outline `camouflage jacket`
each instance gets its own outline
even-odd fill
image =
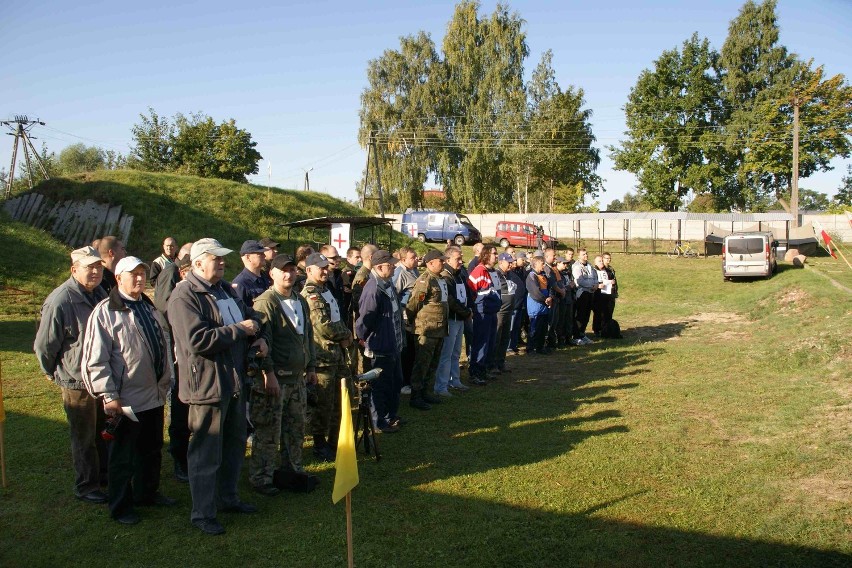
[[[301,294],[308,303],[315,347],[316,367],[347,364],[345,349],[339,344],[345,340],[351,338],[351,333],[347,328],[342,316],[340,308],[331,292],[322,284],[307,279]]]
[[[427,269],[418,277],[406,306],[406,312],[409,322],[414,322],[414,333],[418,335],[424,335],[428,337],[446,337],[448,333],[448,289],[446,281],[438,274],[434,274]]]

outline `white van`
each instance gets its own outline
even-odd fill
[[[736,277],[762,277],[768,279],[777,271],[777,262],[776,255],[778,243],[771,232],[744,232],[730,234],[724,238],[722,249],[723,268],[723,277],[726,281]]]

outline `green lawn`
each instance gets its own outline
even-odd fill
[[[383,460],[359,459],[361,482],[353,496],[356,565],[368,567],[459,566],[731,566],[852,566],[852,463],[850,387],[852,296],[824,276],[850,287],[850,279],[837,260],[817,258],[806,271],[785,267],[772,280],[723,283],[718,260],[614,255],[622,292],[616,310],[625,338],[562,351],[546,358],[509,357],[512,372],[487,387],[459,395],[426,413],[402,407],[409,422],[400,434],[380,436]],[[343,566],[346,559],[344,505],[332,506],[333,465],[309,464],[323,481],[315,493],[267,498],[251,494],[245,481],[242,496],[262,509],[254,516],[221,515],[228,534],[210,539],[189,525],[189,491],[170,477],[171,459],[165,454],[162,492],[181,501],[174,510],[144,510],[142,524],[127,528],[109,520],[105,507],[86,506],[73,498],[68,436],[57,388],[43,379],[31,352],[35,314],[43,295],[66,275],[64,249],[34,230],[0,220],[0,275],[2,283],[34,294],[0,291],[0,352],[6,401],[6,453],[9,487],[0,493],[0,567],[120,565],[124,566]],[[25,258],[12,254],[23,247]]]

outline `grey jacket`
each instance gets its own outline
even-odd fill
[[[108,395],[110,399],[120,399],[123,406],[131,406],[134,412],[140,412],[164,405],[173,375],[172,355],[161,329],[159,334],[160,350],[163,355],[163,371],[160,376],[156,375],[153,353],[137,323],[133,311],[128,308],[115,287],[108,297],[96,306],[88,322],[83,343],[83,360],[82,375],[89,393],[96,397]],[[144,294],[142,299],[154,309],[150,300]]]
[[[172,328],[176,359],[179,375],[179,396],[181,401],[188,404],[216,404],[225,396],[237,397],[243,388],[246,351],[250,337],[237,324],[225,325],[216,302],[216,298],[209,286],[192,271],[184,281],[177,285],[168,300],[168,318]],[[260,319],[256,312],[241,301],[227,282],[223,281],[218,285],[237,305],[243,319],[252,319],[261,324]]]
[[[71,277],[50,293],[42,306],[40,322],[34,344],[34,351],[44,373],[49,376],[61,387],[76,390],[86,389],[81,376],[82,347],[85,327],[95,305],[106,297],[106,293],[99,285],[92,293],[94,301],[88,299],[79,283]]]

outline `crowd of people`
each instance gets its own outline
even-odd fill
[[[110,235],[71,253],[71,276],[44,300],[34,351],[47,378],[59,385],[70,430],[76,497],[91,504],[107,503],[112,518],[127,526],[140,522],[139,507],[176,505],[176,500],[159,492],[166,405],[170,406],[169,447],[176,479],[190,485],[192,524],[208,535],[224,533],[217,512],[252,513],[258,509],[239,498],[238,483],[249,442],[248,479],[255,492],[271,498],[283,491],[312,491],[320,481],[303,468],[303,447],[307,435],[311,436],[316,460],[334,461],[341,406],[339,381],[373,369],[382,369],[368,387],[374,429],[389,434],[399,432],[406,422],[400,414],[401,396],[407,394],[410,407],[423,412],[471,386],[462,382],[462,352],[466,352],[468,384],[481,387],[508,371],[507,354],[547,355],[560,348],[594,342],[586,333],[590,318],[595,336],[607,336],[619,287],[608,252],[589,261],[586,249],[567,249],[562,257],[553,248],[528,254],[478,243],[468,265],[459,246],[429,251],[421,258],[408,246],[392,253],[369,244],[348,249],[344,259],[332,245],[298,247],[294,256],[278,253],[278,243],[269,238],[245,241],[238,252],[244,269],[230,282],[224,280],[226,257],[235,252],[209,237],[179,247],[171,236],[163,241],[163,254],[149,264],[127,253],[120,240]]]

